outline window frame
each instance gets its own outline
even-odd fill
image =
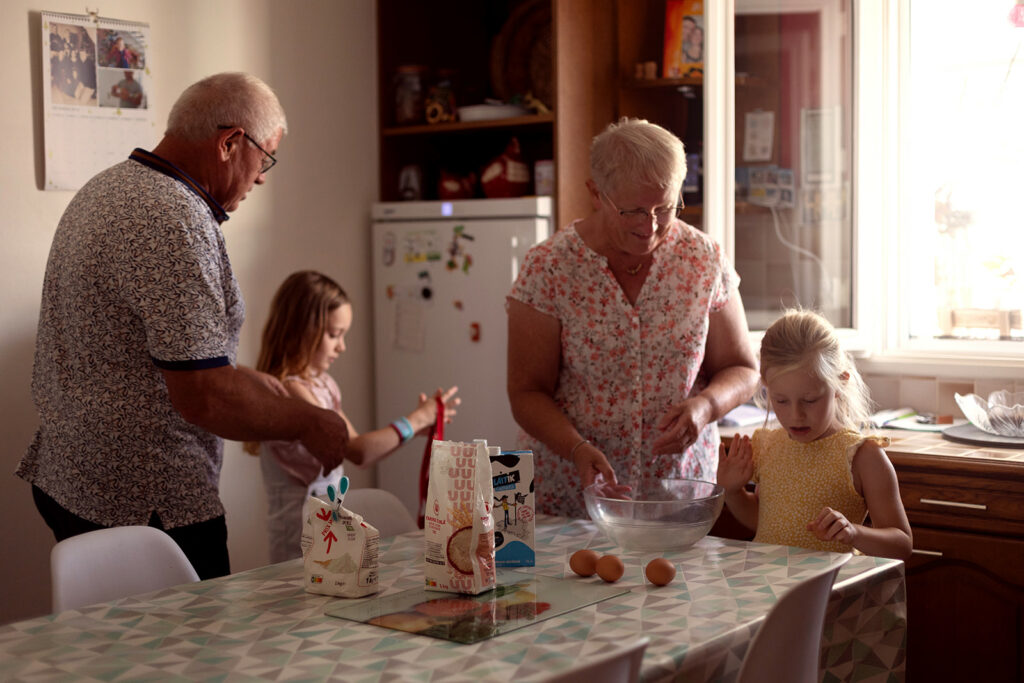
[[[1019,342],[972,340],[911,340],[909,333],[909,310],[912,303],[898,294],[907,291],[899,263],[913,255],[913,247],[897,227],[908,223],[912,203],[904,200],[904,157],[908,150],[901,132],[910,125],[908,107],[904,106],[909,91],[900,85],[909,81],[909,46],[910,2],[895,0],[852,1],[854,25],[855,147],[854,169],[855,275],[854,329],[851,337],[866,354],[862,364],[879,371],[993,378],[1020,377],[1024,368],[1024,346]],[[879,265],[877,279],[867,275],[872,263]],[[874,129],[879,135],[859,134]],[[896,240],[886,240],[886,235],[896,235]]]
[[[886,375],[960,377],[975,379],[1024,379],[1024,346],[1018,342],[909,339],[909,302],[900,299],[902,288],[900,261],[913,252],[897,228],[905,222],[910,202],[903,202],[903,130],[908,124],[900,84],[908,82],[910,3],[905,0],[847,0],[852,17],[853,81],[852,207],[853,229],[853,326],[838,332],[864,372]],[[708,46],[721,46],[707,62],[705,105],[705,147],[709,168],[723,168],[723,174],[709,174],[706,179],[707,229],[735,262],[734,152],[735,147],[734,20],[736,12],[786,8],[838,7],[841,0],[729,0],[707,4]],[[763,331],[751,330],[751,343],[759,344]],[[710,210],[724,199],[725,215]]]

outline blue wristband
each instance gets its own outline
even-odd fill
[[[413,438],[414,432],[410,423],[406,417],[401,417],[390,424],[391,427],[395,429],[399,436],[402,444]]]

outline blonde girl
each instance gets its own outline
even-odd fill
[[[861,427],[867,424],[871,401],[865,386],[851,359],[843,352],[834,329],[821,315],[796,309],[786,313],[767,330],[761,343],[760,370],[764,393],[781,426],[777,429],[758,429],[752,437],[735,437],[727,450],[721,446],[717,480],[726,490],[726,504],[739,522],[756,531],[754,541],[838,552],[858,551],[870,555],[906,559],[912,551],[912,534],[900,497],[896,474],[882,447],[888,440],[860,434]],[[746,485],[752,479],[756,491],[748,491]],[[870,516],[871,526],[864,525],[865,517]]]
[[[347,423],[349,438],[345,458],[360,467],[369,466],[386,456],[417,434],[425,434],[434,426],[437,415],[437,398],[445,405],[445,421],[451,421],[461,400],[454,397],[458,388],[438,389],[431,398],[419,393],[416,409],[384,428],[359,434],[342,409],[340,388],[327,370],[345,348],[345,336],[352,324],[353,308],[344,290],[333,279],[314,271],[300,271],[289,276],[275,293],[265,328],[257,368],[279,379],[291,396],[339,414]],[[320,463],[298,442],[274,441],[247,445],[249,452],[259,452],[264,483],[268,499],[268,527],[271,563],[299,557],[303,506],[311,488],[316,486],[321,470]],[[341,466],[328,474],[335,483],[341,475]]]

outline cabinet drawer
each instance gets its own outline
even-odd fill
[[[980,534],[941,530],[913,526],[913,555],[906,563],[908,577],[932,563],[947,562],[960,562],[971,565],[994,576],[999,580],[1024,590],[1024,540],[1009,539]]]
[[[900,491],[911,524],[968,530],[1024,538],[1024,481],[996,480],[973,477],[967,478],[940,473],[898,472]]]

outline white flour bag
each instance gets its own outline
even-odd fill
[[[380,535],[377,529],[365,522],[361,516],[342,507],[312,496],[306,502],[302,539],[305,585],[306,592],[349,598],[361,597],[378,592],[378,552]]]
[[[477,595],[496,586],[494,528],[491,512],[493,496],[490,462],[486,446],[481,443],[465,443],[445,441],[433,441],[424,525],[424,576],[426,589]]]

